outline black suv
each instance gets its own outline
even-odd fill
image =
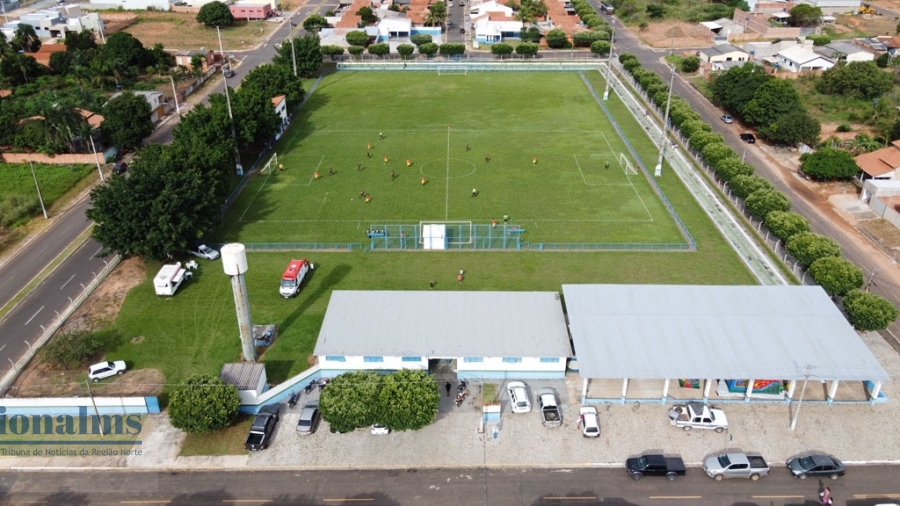
[[[127,164],[123,161],[118,161],[114,166],[113,171],[112,169],[113,174],[118,174],[120,175],[124,173],[127,169]]]
[[[746,143],[750,144],[754,144],[756,142],[755,139],[754,135],[749,133],[743,133],[739,135],[740,139]]]

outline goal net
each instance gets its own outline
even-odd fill
[[[636,169],[629,159],[624,153],[620,153],[619,160],[620,165],[623,169],[626,175],[637,175],[638,173]]]
[[[261,174],[270,174],[275,171],[278,170],[279,166],[277,155],[277,152],[273,152],[273,156],[265,164],[260,167],[259,172]]]
[[[454,245],[458,246],[472,243],[473,239],[473,228],[472,221],[420,221],[419,225],[420,233],[419,243],[423,244],[423,249],[445,249]]]
[[[437,71],[438,75],[467,75],[467,66],[463,64],[459,65],[454,65],[443,65],[439,66]]]

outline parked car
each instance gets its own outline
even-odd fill
[[[123,161],[118,161],[120,162],[116,162],[114,166],[112,171],[114,175],[115,174],[120,175],[125,173],[127,169],[127,164]]]
[[[513,413],[527,413],[531,411],[531,404],[527,394],[526,385],[522,382],[514,381],[507,384],[507,392],[509,396],[512,410]]]
[[[592,406],[582,406],[580,409],[580,421],[582,428],[582,435],[586,438],[595,438],[600,436],[600,428],[598,416],[596,408]]]
[[[748,144],[753,144],[756,142],[755,137],[753,134],[747,133],[743,133],[739,135],[739,136],[741,140]]]
[[[232,69],[228,68],[230,69],[226,69],[223,71],[224,77],[228,78],[232,78],[235,76],[235,72]]]
[[[640,480],[643,476],[665,476],[668,481],[674,481],[680,475],[684,475],[686,471],[682,458],[676,457],[667,457],[657,454],[649,454],[634,458],[630,458],[626,460],[626,470],[634,481]]]
[[[255,417],[245,443],[245,448],[250,451],[256,451],[266,449],[270,445],[271,437],[277,423],[279,416],[279,406],[275,404],[263,406]]]
[[[728,452],[715,455],[708,458],[704,461],[703,467],[707,475],[718,481],[725,479],[738,478],[748,478],[754,481],[758,480],[761,476],[768,476],[770,468],[762,456],[756,455],[749,455],[739,452]]]
[[[89,367],[88,378],[92,380],[92,382],[98,382],[102,379],[117,375],[123,375],[127,368],[125,361],[107,361],[92,365]]]
[[[190,254],[196,257],[203,258],[209,260],[215,260],[219,258],[219,252],[205,245],[201,244],[194,250],[189,251]]]
[[[299,435],[309,435],[315,433],[320,422],[321,416],[320,412],[318,408],[317,402],[310,402],[305,405],[301,411],[300,416],[296,430]]]
[[[733,123],[733,119],[730,115],[726,114],[721,116],[721,120],[725,123],[727,124],[731,124]]]
[[[448,19],[447,24],[448,26],[452,26],[453,24],[453,23],[452,19]]]
[[[700,402],[689,402],[685,404],[676,405],[668,411],[668,415],[671,425],[681,427],[686,431],[690,431],[694,428],[715,430],[718,433],[724,432],[728,427],[727,419],[723,410],[705,404]]]
[[[390,429],[383,425],[376,423],[371,426],[371,433],[374,435],[386,435],[390,433]]]
[[[464,27],[460,27],[459,30],[461,34],[465,34],[465,29]]]
[[[561,418],[561,414],[555,394],[553,390],[549,388],[543,388],[538,390],[537,395],[537,399],[540,405],[543,425],[547,427],[560,427],[562,423]]]
[[[805,479],[810,476],[815,477],[820,477],[827,476],[834,480],[845,474],[845,468],[842,462],[838,458],[823,454],[808,454],[787,461],[787,466],[793,476],[800,479]]]

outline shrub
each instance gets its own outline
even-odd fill
[[[188,378],[183,385],[176,387],[172,393],[168,408],[170,422],[174,427],[189,433],[205,433],[219,430],[229,425],[237,414],[240,404],[240,400],[237,388],[212,375],[196,374]]]
[[[598,56],[609,55],[611,48],[610,42],[603,40],[598,40],[593,42],[590,46],[590,50],[593,54],[597,54]]]
[[[432,42],[432,36],[427,34],[418,34],[411,36],[410,40],[414,45],[419,46]]]
[[[438,44],[431,42],[419,45],[419,53],[425,55],[429,58],[431,58],[438,52],[439,48]]]
[[[359,46],[363,47],[367,45],[369,40],[369,36],[363,31],[359,30],[355,30],[347,33],[344,39],[352,46]]]
[[[729,180],[729,185],[734,195],[740,198],[744,199],[758,190],[763,189],[774,189],[773,185],[767,180],[761,177],[753,175],[745,175],[741,174],[733,177]]]
[[[547,33],[545,37],[547,44],[550,48],[557,49],[564,48],[568,40],[566,33],[560,29],[552,29]]]
[[[845,259],[836,257],[825,257],[817,260],[810,265],[808,271],[815,282],[821,286],[830,296],[843,296],[852,290],[859,289],[862,285],[864,280],[862,271],[853,264]]]
[[[828,257],[841,257],[840,246],[830,238],[811,232],[802,232],[794,235],[787,240],[786,245],[787,251],[805,267],[809,266],[818,259]]]
[[[503,43],[498,43],[491,45],[491,52],[493,55],[504,56],[510,55],[513,51],[513,47],[509,44]]]
[[[347,51],[356,59],[359,59],[365,50],[365,48],[361,46],[350,46]]]
[[[767,189],[761,189],[748,196],[744,203],[748,212],[753,216],[764,221],[768,214],[774,211],[788,211],[790,208],[790,201],[785,195],[775,190]]]
[[[787,211],[774,211],[768,214],[765,220],[766,228],[782,241],[786,241],[796,234],[810,231],[810,226],[807,220],[801,215],[795,212]]]
[[[849,321],[854,328],[861,331],[872,331],[885,329],[898,318],[898,310],[888,300],[873,294],[856,289],[849,292],[843,299],[843,305]]]
[[[397,46],[397,50],[398,54],[400,54],[403,59],[409,59],[415,50],[415,46],[408,44],[401,44]]]
[[[681,69],[683,72],[690,73],[696,72],[699,68],[701,63],[699,56],[690,56],[685,58],[681,62]]]
[[[68,369],[74,369],[82,364],[96,352],[102,344],[101,340],[92,332],[80,330],[67,332],[57,336],[45,345],[41,350],[45,360],[61,365]]]

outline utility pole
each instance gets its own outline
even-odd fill
[[[49,219],[48,214],[43,202],[41,193],[33,166],[32,161],[29,159],[29,163],[33,177],[36,187],[37,193],[42,209],[45,219]]]
[[[656,177],[660,177],[661,175],[663,161],[667,144],[667,132],[671,100],[675,74],[676,70],[673,65],[671,68],[671,76],[669,88],[661,134],[660,145],[660,149],[654,175]]]
[[[180,109],[177,96],[177,90],[175,84],[174,79],[172,75],[170,75],[170,80],[172,85],[173,91],[173,97],[175,102],[177,114],[181,117]]]
[[[612,33],[611,36],[611,45],[610,52],[607,69],[606,82],[604,91],[603,96],[604,101],[608,100],[611,81],[611,69],[614,58],[615,30],[616,24],[614,16],[611,16]]]
[[[105,180],[104,179],[104,178],[99,160],[99,159],[95,146],[92,135],[89,134],[89,137],[92,148],[93,153],[95,157],[95,161],[99,172],[101,181]]]
[[[224,72],[224,66],[220,66],[223,72],[223,79],[225,86],[226,103],[231,125],[231,131],[234,144],[234,150],[236,170],[237,176],[243,176],[243,169],[240,160],[240,156],[237,143],[236,131],[230,101],[229,86],[228,88],[227,77]],[[220,47],[220,52],[224,58],[226,58],[224,53],[219,26],[217,24],[217,34]]]
[[[288,40],[291,46],[293,65],[294,76],[297,78],[298,74],[295,49],[294,38],[294,29],[292,19],[289,19],[290,27],[290,34]]]

